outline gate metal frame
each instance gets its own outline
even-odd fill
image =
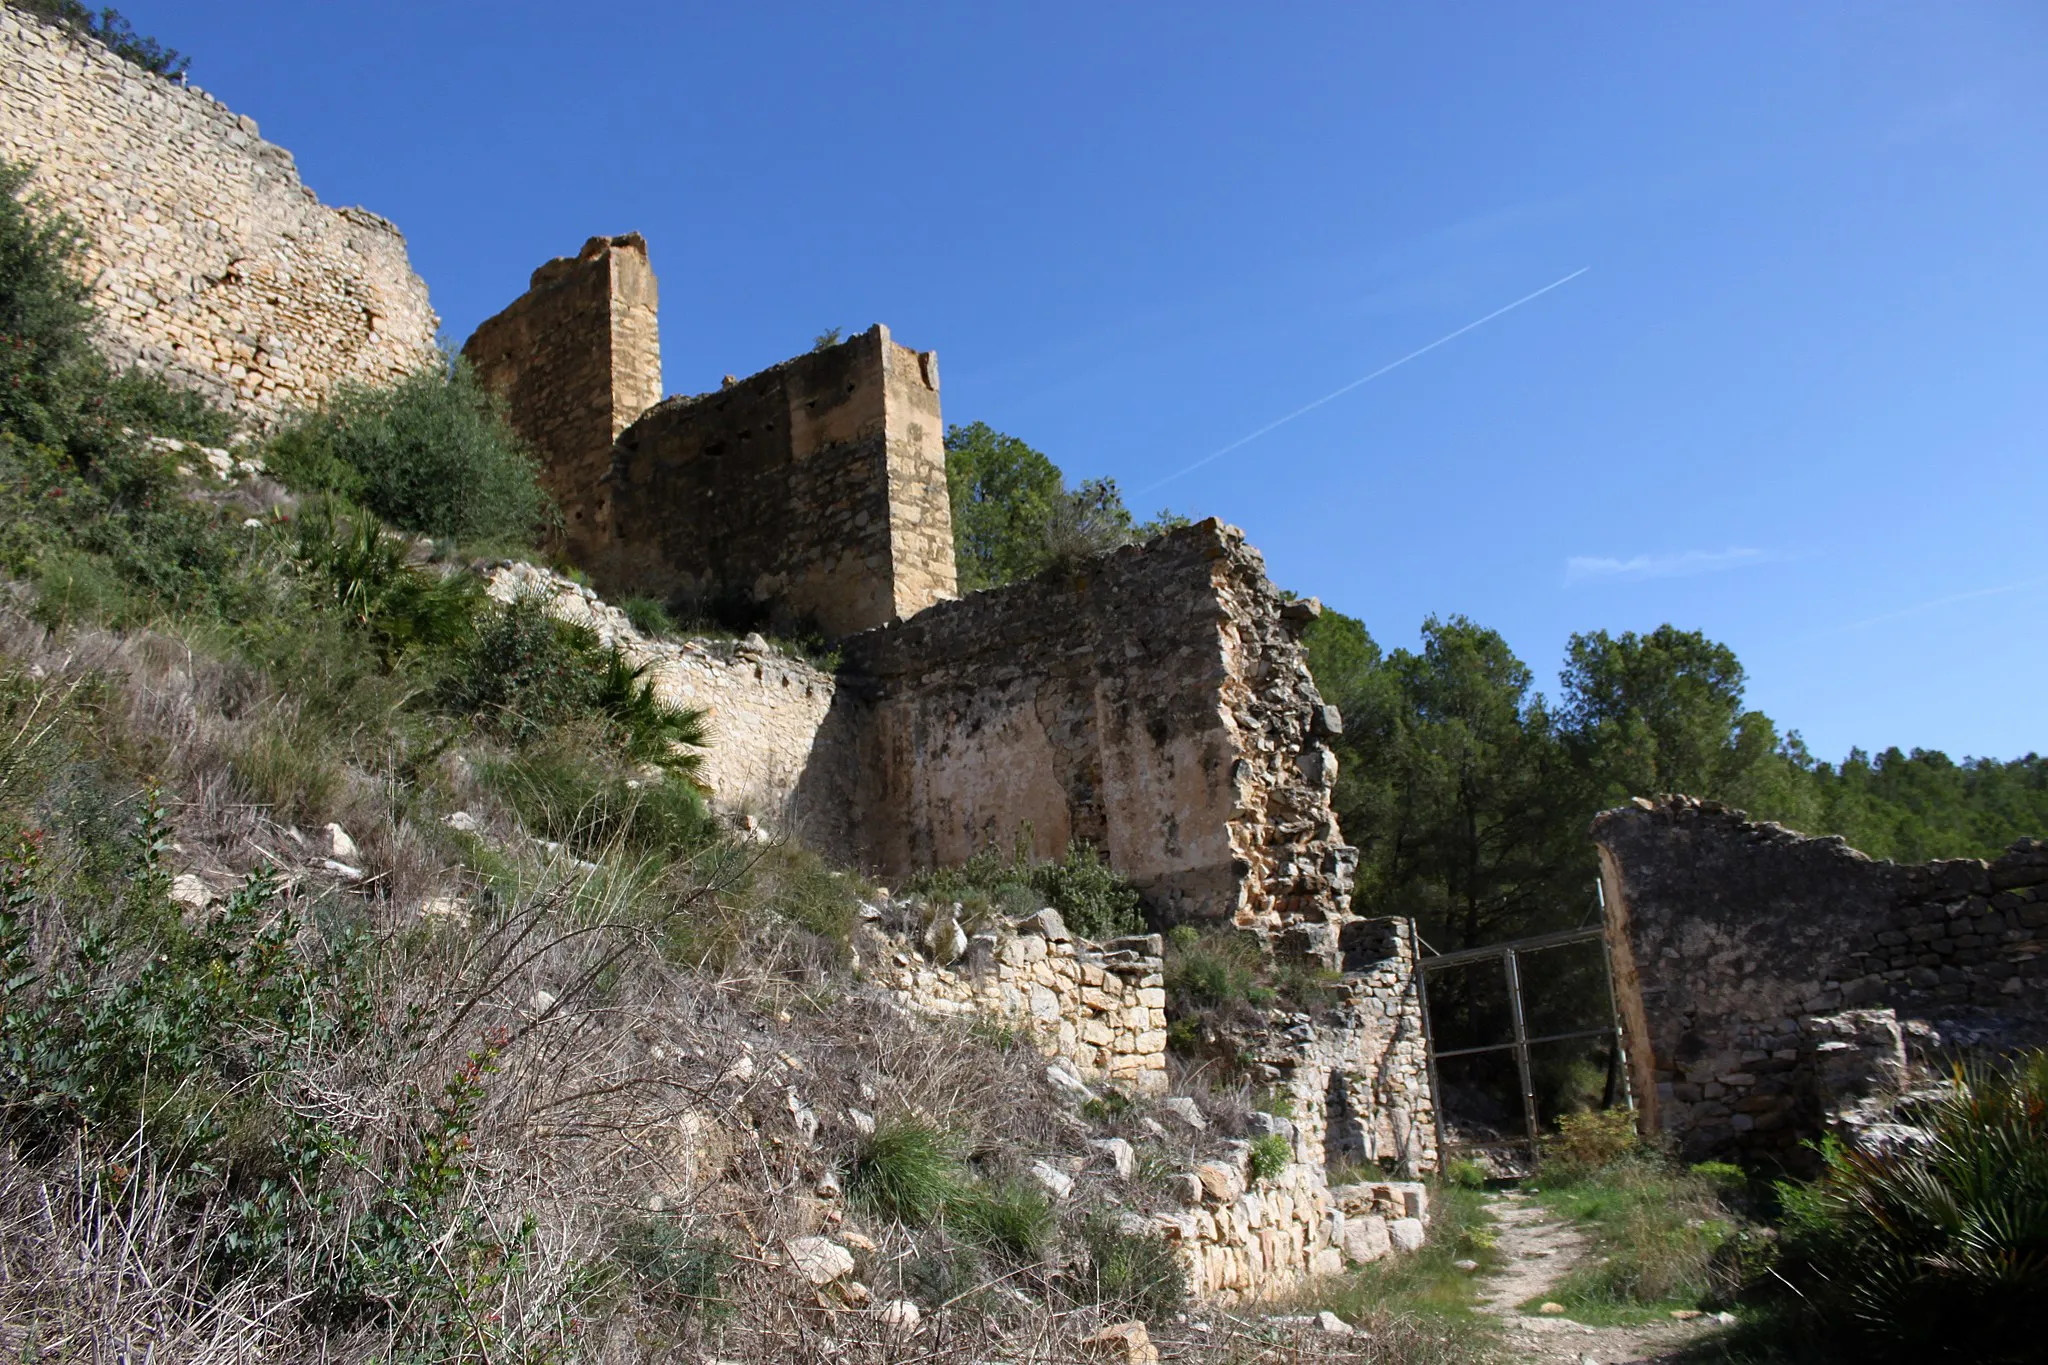
[[[1528,1050],[1532,1045],[1610,1036],[1614,1047],[1613,1065],[1619,1074],[1622,1105],[1634,1109],[1623,1032],[1614,995],[1612,956],[1602,924],[1420,958],[1417,976],[1439,1154],[1448,1155],[1451,1151],[1527,1147],[1533,1158],[1541,1140]],[[1519,957],[1523,954],[1597,940],[1602,944],[1602,960],[1608,989],[1610,1022],[1604,1027],[1528,1037],[1523,1006]],[[1442,1091],[1438,1071],[1438,1059],[1505,1051],[1514,1053],[1522,1102],[1525,1136],[1481,1142],[1445,1143]],[[1426,983],[1431,971],[1496,958],[1500,959],[1506,981],[1512,1037],[1509,1042],[1456,1049],[1440,1053],[1435,1044]]]

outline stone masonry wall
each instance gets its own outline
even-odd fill
[[[145,363],[264,423],[294,404],[316,402],[342,380],[387,381],[435,359],[437,321],[396,228],[361,208],[327,208],[301,181],[290,153],[261,139],[254,119],[238,116],[207,94],[141,70],[104,50],[0,6],[0,156],[36,166],[30,190],[76,221],[91,239],[84,258],[109,354],[120,364]]]
[[[1887,1009],[1920,1045],[2007,1046],[2048,1044],[2048,843],[2023,840],[1997,861],[1952,860],[1909,866],[1871,860],[1837,838],[1813,839],[1713,803],[1669,796],[1604,813],[1594,823],[1608,910],[1608,934],[1636,1095],[1646,1128],[1671,1133],[1691,1156],[1730,1154],[1797,1162],[1800,1142],[1819,1132],[1833,1057],[1846,1033],[1882,1033]]]
[[[1027,829],[1038,855],[1057,856],[1072,839],[1092,843],[1141,890],[1154,922],[1235,923],[1268,938],[1299,932],[1335,956],[1336,925],[1347,917],[1354,851],[1341,844],[1329,803],[1336,763],[1324,739],[1340,722],[1314,691],[1297,637],[1309,609],[1281,601],[1240,532],[1212,520],[1061,572],[932,607],[912,619],[845,640],[840,696],[825,737],[835,758],[808,771],[796,805],[823,821],[838,818],[835,851],[893,880],[921,867],[958,863],[992,842],[1007,847]]]
[[[606,588],[763,612],[779,627],[813,624],[835,638],[908,616],[956,592],[935,355],[902,348],[879,326],[835,346],[800,356],[711,394],[667,399],[622,433],[601,496],[610,529],[604,545],[584,561],[594,580]]]
[[[1389,1181],[1329,1187],[1319,1166],[1296,1162],[1269,1180],[1250,1178],[1241,1144],[1230,1159],[1200,1163],[1190,1174],[1176,1177],[1182,1207],[1129,1218],[1130,1231],[1163,1234],[1183,1261],[1194,1298],[1227,1307],[1273,1299],[1310,1277],[1341,1274],[1348,1265],[1362,1265],[1421,1248],[1426,1233],[1427,1188],[1419,1183]]]
[[[1134,1094],[1159,1094],[1167,1088],[1165,998],[1161,941],[1157,935],[1140,935],[1099,945],[1073,936],[1052,909],[969,935],[952,915],[943,912],[927,927],[901,916],[913,907],[883,899],[856,945],[864,973],[907,1007],[934,1015],[979,1015],[1025,1034],[1046,1055],[1069,1060],[1083,1080],[1109,1081]]]
[[[1409,1180],[1437,1169],[1435,1113],[1430,1086],[1414,923],[1403,918],[1357,919],[1341,926],[1342,974],[1333,988],[1336,998],[1315,1013],[1273,1014],[1262,1037],[1247,1040],[1243,1051],[1258,1075],[1290,1096],[1291,1138],[1298,1158],[1330,1169],[1385,1163]]]
[[[490,594],[507,603],[522,595],[538,595],[554,617],[590,628],[604,645],[618,644],[630,663],[646,666],[658,700],[671,706],[701,709],[705,713],[709,742],[696,777],[715,806],[726,813],[755,815],[778,827],[788,825],[788,803],[808,762],[835,693],[834,677],[804,660],[773,650],[756,636],[742,641],[652,640],[638,634],[620,610],[610,606],[588,588],[528,563],[500,565],[491,575]]]
[[[582,562],[600,551],[610,536],[602,483],[610,469],[613,443],[627,426],[662,399],[657,284],[639,234],[591,238],[576,257],[552,260],[533,272],[527,293],[479,327],[462,348],[484,385],[507,400],[509,420],[540,454],[543,482],[562,509],[565,545],[571,557]]]

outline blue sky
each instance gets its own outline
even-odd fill
[[[658,5],[135,3],[136,26],[194,54],[192,76],[289,148],[322,198],[382,212],[402,227],[453,343],[516,295],[534,266],[600,232],[643,231],[662,284],[666,387],[696,392],[801,351],[820,330],[886,321],[903,342],[940,351],[948,419],[985,421],[1039,445],[1074,476],[1114,475],[1137,507],[1219,515],[1247,529],[1278,581],[1361,617],[1385,646],[1412,644],[1425,615],[1463,613],[1500,630],[1549,687],[1572,631],[1682,625],[1730,643],[1750,670],[1750,699],[1827,756],[1893,744],[2008,757],[2048,747],[2048,250],[2048,12],[2037,3],[1612,5]],[[1176,471],[1582,268],[1585,273],[1176,478]]]

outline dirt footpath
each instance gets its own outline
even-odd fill
[[[1707,1334],[1712,1320],[1661,1323],[1626,1327],[1591,1327],[1560,1317],[1521,1312],[1519,1305],[1549,1298],[1553,1287],[1589,1253],[1587,1237],[1524,1194],[1504,1192],[1489,1197],[1488,1208],[1495,1221],[1501,1267],[1480,1279],[1479,1310],[1495,1315],[1505,1324],[1512,1359],[1531,1362],[1568,1362],[1572,1365],[1620,1365],[1624,1362],[1660,1362],[1675,1359],[1674,1352]]]

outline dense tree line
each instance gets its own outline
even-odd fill
[[[1667,624],[1647,634],[1594,631],[1570,638],[1556,691],[1548,696],[1498,633],[1460,616],[1425,621],[1419,649],[1383,651],[1359,620],[1327,610],[1306,635],[1318,687],[1345,715],[1336,803],[1345,836],[1361,848],[1359,907],[1370,912],[1413,915],[1435,946],[1445,951],[1583,922],[1592,911],[1595,861],[1586,830],[1593,815],[1637,795],[1674,792],[1721,800],[1807,833],[1842,835],[1870,856],[1902,860],[1995,855],[2017,837],[2048,832],[2048,759],[1952,759],[1937,750],[1854,751],[1840,765],[1815,760],[1795,732],[1745,704],[1745,670],[1728,646]],[[1028,577],[1068,556],[1098,552],[1185,520],[1169,517],[1139,526],[1107,479],[1070,487],[1054,462],[1022,441],[978,423],[950,428],[947,445],[961,586],[966,591]]]

